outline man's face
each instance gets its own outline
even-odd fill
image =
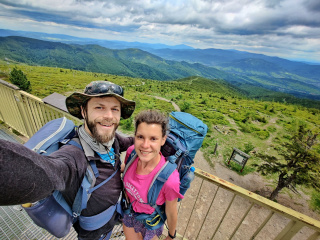
[[[82,108],[82,115],[85,120],[85,130],[94,138],[100,143],[104,143],[109,141],[114,138],[116,129],[119,125],[121,113],[121,104],[116,98],[112,97],[105,97],[101,98],[95,97],[88,101],[86,110]]]

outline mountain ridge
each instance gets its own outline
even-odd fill
[[[291,63],[291,61],[278,58],[272,58],[274,62],[266,61],[271,57],[266,57],[259,59],[256,56],[249,53],[241,53],[244,58],[237,56],[238,60],[230,62],[226,61],[232,56],[225,56],[225,58],[215,59],[216,63],[215,67],[210,66],[196,62],[188,62],[188,57],[182,61],[169,60],[157,55],[147,51],[135,48],[123,49],[110,49],[97,45],[93,45],[67,44],[58,42],[54,42],[22,37],[10,37],[0,37],[0,56],[29,64],[38,64],[48,66],[54,66],[88,71],[105,73],[158,80],[170,80],[188,77],[189,76],[200,76],[211,79],[223,79],[234,85],[252,84],[259,87],[263,87],[271,90],[289,93],[301,97],[306,97],[312,99],[320,99],[320,84],[318,70],[320,74],[320,66],[308,65],[304,63]],[[286,69],[282,69],[284,64],[290,62],[289,67],[294,68],[294,66],[307,66],[309,71],[300,67],[300,71],[305,74],[298,75]],[[173,50],[165,50],[170,53],[177,52],[181,52],[180,58],[190,52],[195,52],[195,49]],[[219,50],[211,49],[206,52],[202,49],[201,52],[206,54],[212,58],[212,54],[217,51],[221,54],[226,50]],[[255,58],[246,58],[249,56],[255,56]]]

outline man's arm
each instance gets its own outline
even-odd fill
[[[11,205],[20,204],[37,201],[51,194],[53,190],[65,190],[70,185],[72,180],[77,174],[77,167],[75,162],[68,159],[68,155],[59,153],[60,151],[54,153],[57,157],[40,155],[23,146],[23,145],[6,141],[0,139],[0,190],[1,196],[0,201],[0,205]],[[72,146],[71,150],[75,149],[75,153],[81,154],[83,152]],[[70,149],[68,154],[74,154]],[[74,158],[81,157],[75,155]]]
[[[119,151],[120,153],[126,151],[128,148],[129,147],[134,144],[134,137],[126,137],[122,135],[118,134],[117,133],[117,137],[119,142],[119,147],[120,147]]]

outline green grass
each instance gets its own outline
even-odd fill
[[[243,97],[227,85],[220,85],[219,81],[214,81],[197,77],[192,77],[176,81],[160,81],[122,76],[73,70],[61,68],[32,66],[16,63],[8,64],[0,59],[0,74],[5,81],[11,70],[16,66],[24,72],[31,83],[33,95],[42,98],[56,92],[66,96],[75,91],[82,91],[89,82],[96,80],[108,80],[124,87],[125,97],[136,101],[136,110],[133,117],[143,109],[158,109],[166,113],[174,110],[172,104],[152,97],[157,96],[165,98],[174,102],[181,108],[202,120],[209,128],[201,150],[208,163],[213,167],[216,162],[224,162],[228,160],[234,147],[246,152],[250,147],[250,157],[242,174],[248,174],[255,171],[251,164],[261,162],[254,153],[264,152],[278,157],[278,150],[281,143],[288,140],[299,124],[303,122],[316,131],[320,132],[320,109],[308,108],[281,102],[252,100]],[[120,127],[125,133],[132,134],[133,126],[128,122],[123,121]],[[265,177],[275,183],[278,178],[277,173]],[[235,163],[230,166],[235,171],[240,172],[241,167]],[[217,152],[213,154],[217,142],[218,146]],[[216,126],[221,132],[217,131]]]
[[[247,163],[243,169],[243,166],[236,163],[232,161],[231,160],[229,164],[228,163],[229,161],[225,161],[225,165],[230,169],[234,171],[240,175],[243,176],[256,171],[257,170],[253,167],[252,167],[248,164],[247,166]]]
[[[315,190],[313,190],[311,194],[310,206],[312,210],[316,211],[316,212],[320,213],[320,192],[319,192]]]

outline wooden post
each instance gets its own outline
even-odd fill
[[[26,129],[28,136],[26,137],[30,138],[34,133],[32,126],[32,125],[29,120],[27,113],[25,110],[25,106],[24,105],[23,100],[19,91],[15,91],[14,97],[15,97],[19,111],[20,114]]]

